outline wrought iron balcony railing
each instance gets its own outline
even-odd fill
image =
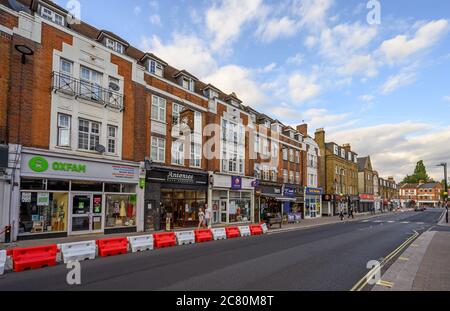
[[[123,101],[124,96],[122,93],[109,89],[104,88],[94,83],[77,79],[65,74],[57,72],[53,72],[52,76],[53,80],[52,84],[52,88],[55,93],[59,92],[80,98],[98,103],[111,108],[120,110],[121,112],[124,110]]]

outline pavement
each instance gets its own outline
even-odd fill
[[[238,291],[242,290],[265,291],[289,290],[296,291],[349,291],[368,272],[367,263],[373,260],[381,260],[396,249],[417,232],[422,233],[436,226],[442,211],[430,210],[422,213],[409,212],[384,214],[369,218],[362,216],[354,221],[339,222],[307,228],[302,228],[256,237],[251,237],[169,248],[145,252],[97,259],[81,263],[81,285],[71,286],[66,283],[66,277],[69,271],[65,265],[17,273],[8,273],[0,277],[0,291],[24,290],[51,291],[60,290],[69,291],[102,290],[149,290],[166,291],[170,290],[191,291]]]
[[[437,226],[433,226],[414,241],[400,256],[390,267],[377,284],[373,287],[372,291],[450,291],[450,226],[446,222],[444,212]]]

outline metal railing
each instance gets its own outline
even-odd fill
[[[52,88],[55,93],[58,92],[73,96],[98,103],[108,107],[122,111],[124,110],[123,102],[124,96],[123,94],[109,89],[104,88],[94,83],[77,79],[65,74],[57,72],[53,72],[52,77]]]

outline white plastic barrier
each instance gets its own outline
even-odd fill
[[[71,261],[78,261],[91,260],[95,259],[96,255],[96,241],[85,241],[83,242],[79,242],[62,244],[58,244],[58,249],[60,249],[62,255],[62,259],[65,264]]]
[[[268,224],[264,223],[260,225],[262,226],[261,227],[263,231],[263,234],[266,234],[268,231],[267,225]]]
[[[212,229],[212,231],[213,237],[215,241],[220,240],[225,240],[227,239],[226,230],[225,228],[215,228],[217,229]]]
[[[176,232],[176,236],[178,244],[178,245],[182,245],[195,244],[195,235],[194,231],[183,231],[181,232]]]
[[[155,249],[154,248],[154,240],[153,235],[146,235],[144,236],[128,237],[129,244],[131,249],[133,253],[151,250]]]
[[[249,226],[240,226],[238,227],[241,235],[241,237],[251,236],[251,234]]]
[[[5,268],[7,258],[6,251],[4,250],[0,250],[0,275],[3,275]]]

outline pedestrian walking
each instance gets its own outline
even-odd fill
[[[199,219],[199,223],[198,228],[199,230],[202,226],[204,228],[206,227],[205,222],[205,214],[202,207],[201,209],[200,207],[198,215]]]
[[[205,224],[210,230],[212,226],[212,212],[211,208],[208,207],[208,205],[204,205],[206,206],[205,215]]]
[[[344,214],[343,209],[341,206],[339,216],[341,220],[342,222],[344,218]]]
[[[349,206],[349,211],[348,216],[349,220],[350,218],[354,219],[354,213],[352,205],[350,208]]]

